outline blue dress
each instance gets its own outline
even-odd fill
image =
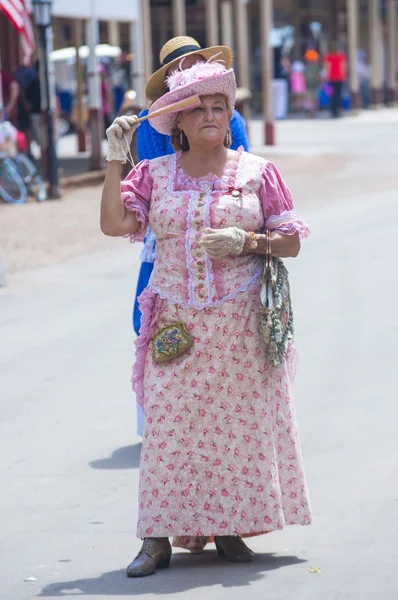
[[[158,133],[150,124],[148,120],[142,122],[140,126],[137,130],[137,152],[139,161],[146,159],[150,160],[156,158],[174,153],[169,136]],[[133,313],[133,328],[138,336],[140,327],[141,315],[138,307],[138,303],[137,299],[148,284],[151,275],[156,254],[156,237],[148,227],[144,242],[144,246],[141,255],[141,266],[137,284],[136,296]],[[231,149],[236,150],[242,145],[245,151],[249,150],[247,133],[245,120],[239,112],[234,110],[230,123],[231,137],[232,141],[231,145]],[[149,111],[145,110],[138,115],[141,117],[146,115]]]

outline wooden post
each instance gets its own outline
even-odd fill
[[[144,62],[145,76],[145,80],[148,80],[153,71],[153,59],[152,46],[151,23],[151,15],[150,0],[141,0],[141,14],[142,20],[143,42]]]
[[[169,10],[167,6],[158,6],[157,11],[158,21],[156,26],[153,27],[157,30],[157,35],[158,47],[162,47],[168,40],[168,30],[169,14]]]
[[[235,11],[237,35],[237,50],[238,72],[238,86],[250,89],[250,68],[248,43],[249,33],[248,29],[247,6],[247,0],[235,0]],[[250,113],[250,106],[248,102],[244,102],[241,111],[248,125],[249,125]]]
[[[206,26],[207,42],[207,46],[217,46],[219,43],[219,29],[218,6],[218,0],[206,0]]]
[[[249,77],[248,37],[247,16],[247,3],[243,0],[235,0],[235,14],[236,18],[237,40],[238,81],[241,87],[248,87]]]
[[[144,108],[146,105],[146,101],[144,92],[145,86],[145,71],[143,47],[143,41],[142,20],[140,14],[138,17],[138,21],[130,23],[129,30],[129,39],[130,51],[134,57],[130,64],[130,84],[133,90],[135,90],[137,95],[137,104],[140,108]]]
[[[263,105],[265,136],[265,145],[275,145],[275,132],[273,104],[272,89],[273,69],[272,50],[270,42],[270,35],[273,25],[273,0],[260,0],[260,7],[262,53],[262,79]]]
[[[348,33],[349,57],[350,88],[351,104],[354,111],[358,110],[360,106],[360,100],[359,77],[357,66],[358,54],[358,31],[359,21],[358,0],[347,0]]]
[[[186,35],[186,19],[185,0],[172,0],[173,25],[173,35],[174,37],[178,36],[182,36]]]
[[[293,61],[302,60],[301,51],[301,17],[300,0],[293,0],[293,6],[294,4],[293,13],[294,36],[293,57]]]
[[[101,85],[97,59],[96,54],[96,47],[98,43],[98,36],[99,32],[98,21],[92,13],[86,24],[86,30],[87,44],[89,48],[88,65],[89,103],[91,143],[90,170],[100,170],[102,167],[102,144],[104,129],[101,94]]]
[[[396,0],[387,0],[387,24],[388,32],[387,30],[388,41],[388,69],[387,82],[388,104],[393,105],[397,102],[396,93],[397,84],[396,77],[397,66],[396,53],[397,49],[396,36],[397,28],[396,30],[397,18],[397,4]]]
[[[82,77],[83,77],[81,60],[79,53],[79,49],[82,44],[82,20],[76,19],[73,24],[73,31],[74,43],[76,50],[75,72],[76,82],[76,95],[75,102],[76,110],[75,125],[77,134],[78,148],[78,152],[86,152],[86,136],[83,112],[83,103],[82,99],[83,93]]]
[[[337,43],[339,34],[338,17],[338,2],[335,0],[329,0],[329,37],[328,41],[329,49],[331,46],[331,42]]]
[[[380,37],[379,0],[369,0],[368,7],[369,41],[370,39],[370,56],[371,78],[371,88],[372,106],[376,108],[381,104],[382,96],[381,88],[380,57],[379,53],[380,49],[379,43],[380,41]]]
[[[221,28],[222,44],[227,46],[233,50],[234,46],[233,20],[232,7],[232,3],[228,0],[223,0],[221,3]]]
[[[2,111],[4,107],[4,101],[2,93],[2,86],[0,83],[0,111]],[[0,74],[1,72],[1,47],[0,49]]]
[[[108,24],[108,38],[109,44],[113,46],[120,47],[120,32],[119,23],[116,21],[109,21]]]

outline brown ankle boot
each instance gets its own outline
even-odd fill
[[[225,556],[229,562],[248,562],[253,561],[255,556],[252,550],[246,546],[242,539],[238,536],[217,536],[214,538],[217,550],[219,556]]]
[[[156,569],[165,568],[169,566],[172,550],[168,538],[145,538],[142,547],[140,551],[134,560],[127,568],[127,577],[140,577],[150,575],[155,573]]]

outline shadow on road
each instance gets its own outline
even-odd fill
[[[90,467],[96,469],[119,469],[138,468],[140,459],[141,447],[141,443],[133,445],[119,448],[113,452],[111,456],[107,458],[98,459],[90,462]]]
[[[191,555],[187,553],[173,554],[171,568],[166,570],[157,572],[154,576],[134,579],[127,578],[124,570],[111,571],[94,578],[54,583],[50,584],[42,589],[38,597],[60,597],[86,595],[98,596],[107,595],[115,596],[122,595],[156,594],[161,595],[173,594],[199,588],[205,588],[215,585],[220,585],[225,588],[246,586],[265,577],[264,573],[283,567],[307,562],[295,556],[282,556],[271,554],[257,554],[254,562],[240,565],[229,563],[219,559],[214,551],[207,551],[200,555]]]

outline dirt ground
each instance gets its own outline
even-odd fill
[[[91,188],[69,189],[60,200],[37,203],[31,201],[23,205],[0,205],[0,257],[8,273],[35,267],[43,266],[87,252],[106,247],[109,240],[101,234],[99,227],[99,206],[101,194],[101,186],[89,187]]]

